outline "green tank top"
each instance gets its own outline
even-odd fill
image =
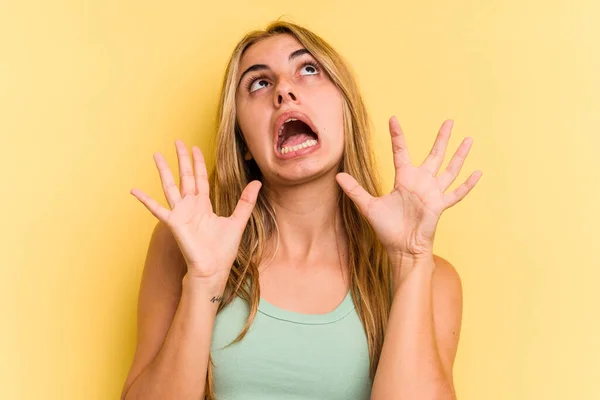
[[[261,298],[258,311],[248,332],[240,342],[227,347],[241,331],[249,314],[249,307],[246,301],[238,297],[217,314],[213,331],[211,349],[215,395],[217,400],[349,400],[369,399],[372,382],[369,376],[369,356],[366,335],[354,306],[350,291],[343,300],[332,312],[324,314],[304,314],[281,309]]]

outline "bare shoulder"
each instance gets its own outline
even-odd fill
[[[178,302],[181,291],[181,283],[186,271],[186,266],[185,261],[176,241],[168,227],[163,222],[158,222],[153,231],[150,239],[144,264],[140,288],[139,298],[140,302],[151,299],[157,295],[162,295],[174,301]],[[153,302],[149,302],[154,306],[158,305]],[[142,311],[138,307],[138,313]],[[145,304],[139,304],[140,307]],[[157,304],[161,306],[164,304]]]
[[[435,269],[433,279],[434,290],[449,291],[460,291],[462,294],[462,282],[459,274],[455,267],[446,259],[438,255],[434,255]]]
[[[181,294],[181,283],[186,271],[185,261],[177,244],[168,227],[163,222],[158,222],[151,235],[144,265],[139,289],[137,317],[137,341],[135,355],[123,389],[123,397],[133,382],[152,361],[158,353],[163,343],[177,308]]]
[[[186,272],[186,264],[180,249],[176,241],[167,225],[159,221],[156,225],[152,233],[148,246],[141,284],[140,291],[150,284],[157,282],[162,282],[165,291],[170,291],[181,292],[181,282]]]
[[[457,352],[462,320],[463,296],[461,279],[457,270],[449,261],[439,256],[434,255],[435,268],[434,272],[432,285],[433,293],[432,297],[436,340],[441,360],[447,375],[452,383],[453,370],[453,366]]]
[[[461,278],[456,268],[447,260],[439,256],[434,255],[435,268],[432,281],[434,314],[436,314],[436,324],[438,319],[446,324],[450,324],[454,327],[459,326],[462,315],[463,292]]]

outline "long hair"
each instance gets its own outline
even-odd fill
[[[240,127],[236,121],[236,79],[241,59],[246,49],[258,41],[278,34],[289,34],[296,38],[320,64],[341,93],[343,101],[344,149],[338,172],[349,172],[372,196],[381,196],[380,182],[370,143],[370,123],[365,106],[350,67],[336,51],[320,37],[307,29],[290,22],[274,21],[263,30],[253,31],[244,36],[235,48],[229,60],[223,82],[218,112],[218,127],[215,145],[215,165],[210,175],[210,194],[215,214],[220,215],[231,215],[246,185],[254,179],[261,180],[262,175],[254,160],[244,160],[246,148]],[[372,228],[351,200],[342,192],[339,202],[344,228],[348,238],[350,289],[354,304],[366,334],[370,358],[370,375],[373,380],[379,359],[391,303],[391,267],[386,253]],[[255,207],[243,233],[237,256],[232,267],[218,312],[226,306],[238,295],[249,303],[250,314],[245,326],[233,343],[243,339],[257,312],[260,297],[258,266],[261,260],[267,239],[278,233],[274,210],[264,191],[259,191]],[[213,400],[212,358],[209,358],[205,395],[208,400]]]

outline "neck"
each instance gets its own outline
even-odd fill
[[[276,221],[279,228],[279,246],[276,233],[269,240],[267,253],[269,258],[274,257],[273,261],[286,265],[293,265],[298,267],[322,263],[324,261],[338,259],[338,246],[340,253],[344,251],[346,242],[338,200],[342,190],[334,179],[319,179],[292,186],[277,186],[265,185],[265,190],[274,208]]]

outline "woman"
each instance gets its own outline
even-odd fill
[[[215,168],[209,180],[201,151],[194,145],[191,158],[184,143],[176,141],[180,175],[179,189],[162,154],[154,155],[170,210],[163,207],[137,188],[131,191],[159,220],[151,240],[140,289],[137,350],[121,399],[434,399],[455,399],[452,371],[459,336],[462,308],[461,282],[454,268],[432,252],[434,233],[441,213],[464,198],[482,174],[476,171],[456,190],[445,193],[459,172],[473,140],[465,139],[445,170],[439,174],[453,121],[445,121],[425,162],[419,167],[412,166],[401,129],[395,116],[389,122],[396,176],[393,192],[381,195],[368,139],[369,127],[366,110],[350,70],[339,55],[317,35],[297,25],[279,21],[244,37],[234,50],[225,75],[219,110]]]

